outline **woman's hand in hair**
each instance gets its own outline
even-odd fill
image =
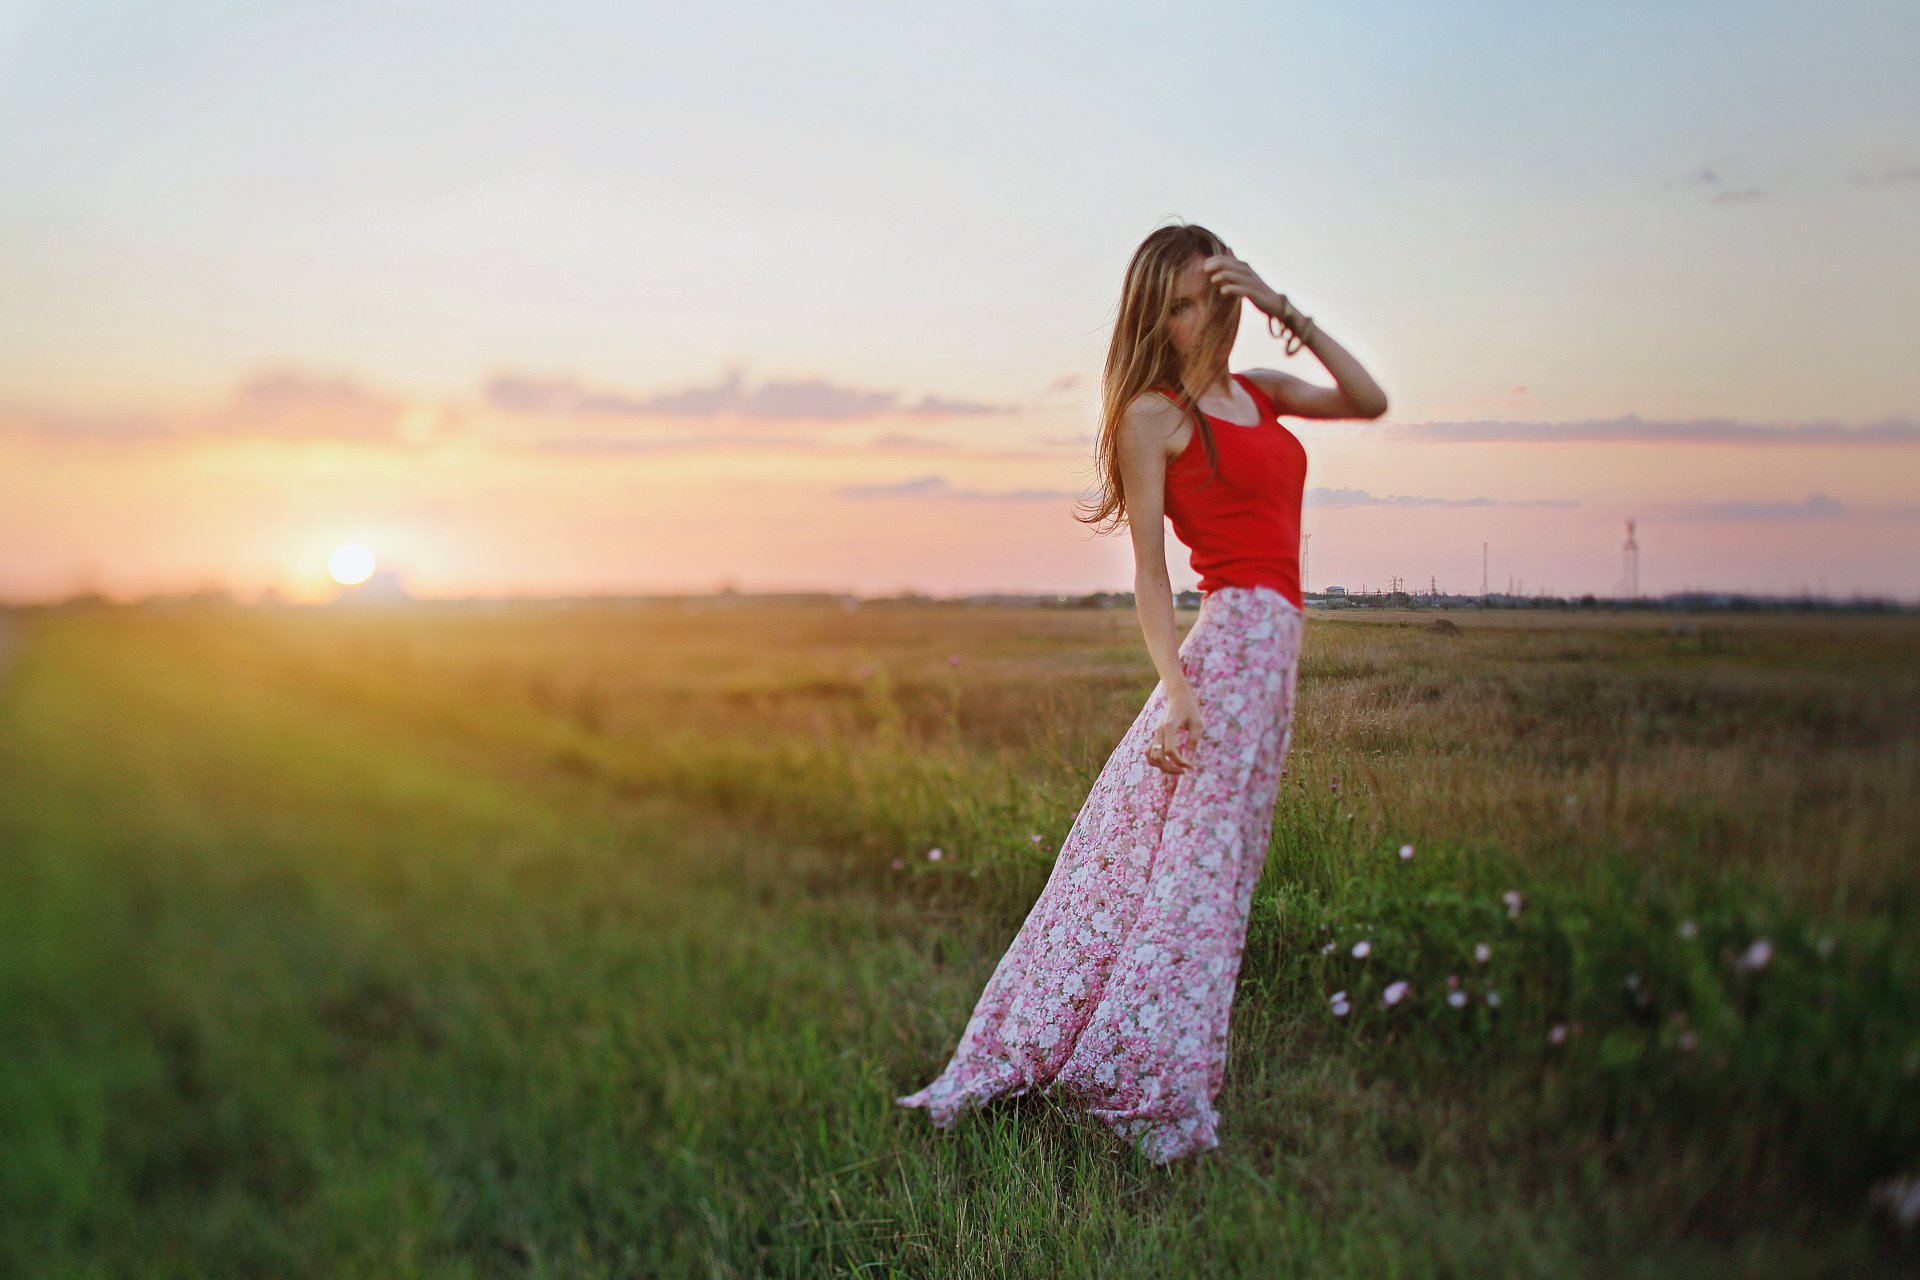
[[[1148,762],[1168,773],[1176,776],[1185,773],[1191,766],[1202,741],[1203,729],[1202,719],[1196,696],[1190,686],[1168,692],[1162,721],[1150,738],[1146,753]],[[1182,747],[1178,738],[1183,729],[1188,735],[1187,743]]]
[[[1281,314],[1286,305],[1283,296],[1273,289],[1245,262],[1229,253],[1207,257],[1203,266],[1215,286],[1225,295],[1246,298],[1267,315],[1276,316]]]

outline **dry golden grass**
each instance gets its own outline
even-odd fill
[[[1359,837],[1483,842],[1555,867],[1621,849],[1671,876],[1756,875],[1794,902],[1821,911],[1875,910],[1906,903],[1920,847],[1913,780],[1920,777],[1920,621],[1911,617],[1498,611],[1445,613],[1458,634],[1435,633],[1433,613],[1315,613],[1309,617],[1291,762],[1293,778],[1324,789],[1338,777]],[[1078,785],[1096,771],[1156,681],[1134,615],[1129,611],[931,606],[744,607],[690,611],[668,605],[253,617],[218,633],[231,645],[262,625],[300,654],[308,672],[388,687],[392,698],[526,702],[599,740],[638,751],[669,734],[703,743],[801,741],[854,749],[879,743],[1016,769],[1037,787]]]

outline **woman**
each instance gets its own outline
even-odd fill
[[[989,981],[943,1074],[898,1104],[926,1108],[935,1127],[947,1128],[962,1110],[1030,1090],[1072,1101],[1160,1163],[1218,1146],[1213,1101],[1222,1085],[1230,1011],[1253,889],[1267,856],[1280,771],[1291,736],[1293,694],[1304,619],[1297,559],[1306,452],[1277,417],[1378,418],[1387,397],[1356,360],[1201,226],[1178,223],[1157,229],[1138,247],[1127,270],[1104,373],[1100,501],[1087,523],[1127,520],[1132,534],[1137,612],[1160,681],[1100,773],[1070,830],[1043,891]],[[1267,368],[1227,373],[1244,298],[1316,355],[1338,383],[1330,389]],[[1196,623],[1179,643],[1165,554],[1163,514],[1189,549],[1203,597]]]

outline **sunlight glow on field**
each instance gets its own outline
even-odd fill
[[[366,581],[374,572],[376,561],[373,552],[362,544],[343,544],[333,550],[328,559],[329,573],[335,581],[343,585],[353,585]]]

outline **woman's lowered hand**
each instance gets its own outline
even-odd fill
[[[1185,773],[1192,765],[1192,758],[1201,744],[1203,732],[1202,716],[1196,697],[1189,686],[1168,694],[1162,721],[1151,737],[1146,752],[1147,762],[1175,776]],[[1189,736],[1184,746],[1179,737],[1183,731]]]

